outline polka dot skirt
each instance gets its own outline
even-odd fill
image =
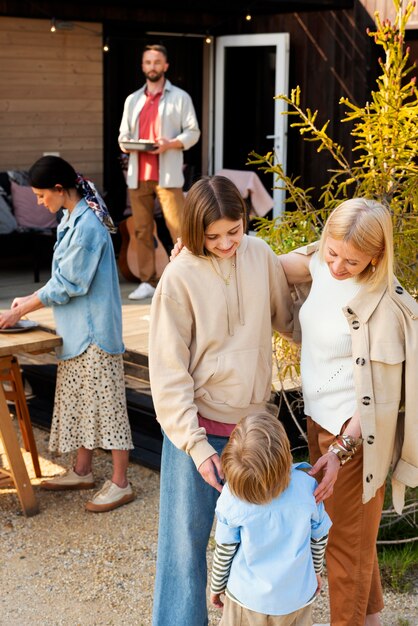
[[[49,450],[63,453],[72,451],[82,447],[89,449],[101,448],[110,450],[115,449],[125,450],[133,448],[131,432],[127,412],[122,355],[112,355],[105,352],[95,345],[91,344],[84,353],[76,357],[58,363],[55,399],[49,446]]]

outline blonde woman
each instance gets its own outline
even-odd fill
[[[392,224],[389,210],[379,202],[360,198],[344,201],[331,214],[324,228],[319,247],[315,245],[280,257],[290,284],[312,282],[310,293],[300,311],[302,338],[301,374],[311,462],[315,464],[311,473],[322,479],[315,493],[318,502],[323,500],[333,523],[326,552],[332,626],[380,626],[383,600],[376,551],[376,541],[384,498],[384,485],[391,463],[394,469],[392,482],[394,507],[399,513],[403,507],[405,485],[418,486],[418,400],[416,374],[418,370],[418,304],[394,278]],[[404,400],[405,416],[400,419],[401,396]]]

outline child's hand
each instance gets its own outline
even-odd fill
[[[210,597],[210,600],[213,605],[217,608],[222,609],[224,605],[220,598],[221,594],[216,594],[212,593]]]
[[[174,247],[171,252],[170,257],[170,261],[173,261],[176,257],[181,251],[184,246],[183,246],[181,238],[177,238],[177,242],[175,243]]]
[[[317,588],[315,594],[317,596],[319,595],[322,589],[323,583],[322,577],[320,574],[316,574],[317,582]]]

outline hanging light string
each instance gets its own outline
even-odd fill
[[[59,30],[66,30],[81,29],[89,32],[98,37],[103,37],[103,33],[78,22],[69,21],[57,19],[56,17],[50,17],[44,9],[35,2],[31,0],[26,0],[28,4],[37,11],[50,19],[50,32],[55,33]],[[208,29],[205,34],[195,33],[162,32],[150,31],[146,32],[147,35],[170,36],[177,36],[203,38],[207,45],[212,45],[214,38]],[[252,20],[251,5],[247,5],[245,15],[245,19],[248,23]],[[107,36],[103,44],[103,51],[107,53],[110,49],[109,37]]]
[[[101,36],[103,34],[92,28],[78,22],[76,23],[72,21],[62,20],[57,18],[49,13],[41,6],[36,2],[32,0],[26,0],[26,3],[33,9],[46,18],[50,20],[50,30],[53,34],[58,30],[71,30],[75,28],[83,29],[87,31],[92,33],[97,36]]]

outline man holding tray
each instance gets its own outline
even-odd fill
[[[127,182],[135,227],[137,246],[140,285],[129,295],[130,299],[139,300],[153,296],[158,279],[156,275],[153,231],[154,227],[154,210],[155,198],[158,197],[171,238],[175,243],[180,231],[180,223],[184,200],[182,188],[184,183],[183,168],[183,152],[196,144],[200,136],[200,131],[191,97],[183,90],[173,85],[164,77],[169,67],[166,47],[160,45],[149,45],[144,48],[141,67],[147,81],[143,87],[128,96],[125,102],[118,141],[122,151],[129,153],[129,160]]]

